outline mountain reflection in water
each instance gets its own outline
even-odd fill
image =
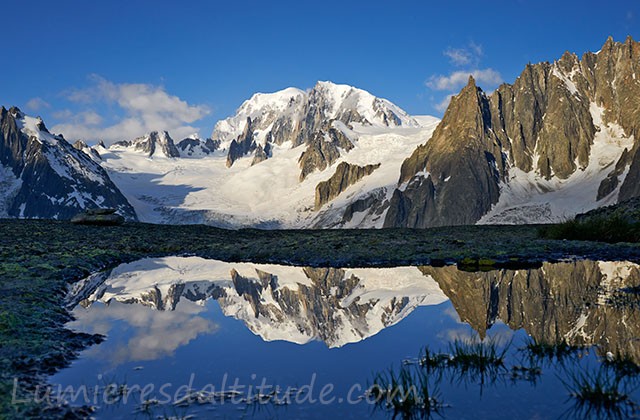
[[[91,276],[74,287],[68,298],[68,306],[75,307],[72,328],[107,335],[106,342],[86,350],[75,365],[53,378],[54,383],[81,383],[89,376],[108,372],[126,377],[139,364],[145,371],[135,373],[145,380],[181,382],[185,372],[198,372],[209,380],[232,374],[250,380],[265,377],[278,383],[301,384],[311,379],[335,385],[335,392],[345,393],[356,380],[364,392],[373,372],[392,372],[389,366],[418,366],[418,359],[437,366],[425,383],[436,378],[445,395],[445,405],[451,402],[451,415],[493,416],[497,406],[505,417],[521,415],[525,395],[528,413],[543,418],[560,415],[573,387],[578,385],[584,372],[598,372],[601,361],[621,360],[631,365],[616,364],[636,375],[640,359],[638,307],[639,303],[640,267],[635,263],[584,261],[542,264],[541,268],[468,273],[453,267],[343,268],[317,268],[245,263],[229,263],[192,257],[169,257],[142,260]],[[486,372],[460,364],[468,352],[490,350],[507,358]],[[346,406],[316,407],[306,412],[302,410],[275,416],[319,418],[346,410]],[[481,377],[481,393],[474,398],[464,393]],[[349,407],[353,419],[367,414],[367,409]],[[534,357],[548,357],[552,364],[533,363]],[[585,416],[584,406],[580,406],[575,415]],[[442,379],[448,375],[453,379],[443,386]],[[494,396],[485,388],[497,388]]]
[[[513,329],[525,329],[537,342],[563,342],[578,345],[598,345],[602,351],[628,355],[640,361],[640,320],[635,290],[640,284],[640,267],[635,263],[583,261],[560,263],[544,263],[541,268],[522,270],[498,270],[487,272],[464,272],[453,266],[441,267],[360,268],[356,269],[297,267],[243,263],[229,263],[192,257],[170,257],[158,259],[148,259],[120,266],[93,283],[78,287],[69,298],[87,309],[93,302],[138,304],[164,311],[175,311],[178,301],[185,299],[202,305],[208,298],[217,300],[225,315],[242,320],[250,330],[267,341],[282,340],[303,344],[313,340],[322,340],[331,348],[362,340],[400,321],[419,306],[439,304],[450,298],[461,320],[468,323],[483,337],[498,319]],[[89,311],[75,311],[80,323],[93,323]],[[199,325],[183,329],[198,331],[211,328]]]

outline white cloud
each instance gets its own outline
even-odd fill
[[[470,64],[474,58],[468,50],[464,49],[457,49],[449,48],[442,53],[449,58],[452,65],[461,66]]]
[[[68,109],[64,109],[64,110],[55,111],[52,115],[55,119],[60,120],[69,120],[75,116],[74,112]]]
[[[470,42],[469,47],[470,50],[479,58],[483,56],[483,49],[482,45],[474,43],[475,42]]]
[[[205,308],[183,299],[173,311],[161,311],[139,304],[126,304],[112,301],[109,305],[97,304],[92,305],[89,310],[79,307],[74,310],[75,320],[72,325],[79,330],[111,336],[109,340],[87,352],[88,357],[110,362],[113,367],[126,362],[155,360],[173,355],[175,351],[201,335],[212,334],[218,330],[218,325],[206,317],[201,315]],[[117,324],[118,332],[111,331]]]
[[[169,131],[174,138],[180,139],[198,131],[192,124],[204,117],[211,111],[205,105],[191,105],[178,97],[167,93],[163,87],[147,84],[114,83],[94,74],[90,79],[93,84],[89,88],[69,90],[65,95],[69,101],[87,106],[91,105],[115,107],[123,117],[111,124],[104,125],[105,117],[92,110],[83,111],[53,127],[52,130],[64,134],[67,139],[104,140],[108,143],[120,140],[132,139],[151,131]]]
[[[438,95],[434,95],[432,105],[434,109],[440,112],[444,112],[447,108],[454,93],[457,92],[468,83],[469,76],[473,76],[477,84],[487,91],[494,89],[503,82],[503,78],[498,71],[491,68],[480,68],[480,64],[484,54],[483,46],[472,41],[468,45],[462,48],[456,48],[450,47],[443,51],[443,55],[449,58],[449,63],[456,69],[452,69],[450,73],[433,75],[426,80],[425,85],[433,91],[440,91],[448,93],[444,96]]]
[[[483,49],[481,45],[471,42],[466,48],[454,48],[450,47],[443,51],[444,55],[449,58],[450,63],[455,66],[476,66],[478,65],[483,54]]]
[[[502,77],[499,72],[491,68],[487,68],[485,69],[479,69],[464,71],[455,71],[448,75],[437,75],[430,77],[426,84],[426,86],[434,90],[445,91],[454,91],[466,85],[471,74],[479,85],[485,84],[491,86],[496,86],[503,82]]]
[[[26,109],[30,111],[38,111],[42,109],[46,109],[51,107],[51,105],[43,99],[39,97],[37,97],[30,99],[25,105]]]

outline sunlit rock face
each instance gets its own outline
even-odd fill
[[[624,43],[614,42],[610,37],[598,53],[586,53],[580,58],[568,52],[553,63],[529,64],[513,84],[504,84],[487,96],[471,78],[464,89],[452,99],[442,121],[429,141],[419,147],[403,163],[398,183],[384,226],[424,227],[459,224],[545,222],[557,220],[558,214],[546,215],[539,210],[544,201],[538,197],[555,190],[580,192],[583,198],[563,204],[561,197],[546,195],[546,201],[551,201],[554,212],[574,213],[637,196],[640,192],[638,181],[640,172],[637,137],[640,124],[640,73],[636,74],[640,57],[640,44],[629,37]],[[517,217],[509,210],[520,207]],[[528,211],[521,209],[526,204]]]

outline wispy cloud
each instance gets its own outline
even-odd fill
[[[51,105],[43,99],[39,97],[36,97],[31,99],[25,104],[26,110],[34,112],[39,111],[43,109],[47,109],[51,107]]]
[[[444,112],[448,106],[452,97],[468,82],[469,76],[473,76],[477,83],[482,87],[491,89],[496,87],[504,81],[501,75],[497,70],[489,67],[483,69],[480,65],[484,54],[483,46],[474,42],[470,42],[469,44],[461,48],[449,47],[443,51],[443,55],[447,57],[452,68],[450,73],[446,74],[436,74],[429,77],[425,82],[425,86],[433,91],[447,93],[443,97],[442,94],[436,94],[432,105],[434,109],[440,112]]]
[[[461,48],[448,47],[442,54],[449,58],[450,63],[455,66],[477,66],[479,63],[483,55],[483,49],[481,45],[471,42],[468,46]]]
[[[448,75],[435,75],[430,77],[426,84],[430,89],[441,91],[451,91],[456,90],[464,86],[468,81],[469,76],[472,75],[478,84],[486,84],[492,86],[499,85],[503,80],[499,72],[491,68],[484,69],[477,69],[465,71],[463,70],[453,72]]]
[[[199,130],[191,124],[206,116],[211,111],[204,105],[192,105],[174,95],[169,94],[163,87],[149,84],[115,83],[93,74],[90,78],[91,84],[88,88],[68,90],[64,95],[69,101],[90,108],[63,120],[51,129],[62,134],[69,140],[79,139],[96,140],[100,139],[109,142],[133,138],[155,130],[168,130],[175,138],[180,139]],[[90,107],[100,108],[105,106],[115,111],[107,116],[120,115],[115,121],[99,114]],[[103,124],[110,119],[111,124]],[[63,117],[60,112],[56,116]]]

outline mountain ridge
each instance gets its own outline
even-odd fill
[[[290,87],[274,93],[258,93],[242,103],[234,115],[216,123],[210,138],[203,140],[194,135],[175,143],[168,132],[155,131],[135,139],[91,148],[80,142],[74,146],[91,160],[78,164],[91,174],[101,166],[144,221],[156,223],[206,223],[221,227],[302,228],[426,227],[482,223],[547,223],[563,220],[573,215],[640,195],[640,143],[635,141],[640,123],[640,79],[635,78],[640,66],[640,44],[629,37],[622,43],[609,38],[598,53],[585,52],[581,57],[567,51],[557,61],[528,64],[512,84],[505,83],[488,95],[472,79],[451,101],[441,121],[411,116],[390,102],[351,86],[320,81],[308,91]],[[3,166],[1,182],[5,191],[0,212],[22,186]],[[23,217],[61,217],[48,212]]]
[[[585,53],[580,60],[575,54],[567,53],[553,63],[529,64],[513,84],[503,84],[488,96],[477,88],[472,78],[460,94],[453,98],[439,126],[430,140],[416,149],[404,163],[384,226],[425,227],[459,224],[558,221],[584,211],[629,197],[639,192],[635,186],[640,166],[635,139],[640,119],[640,86],[634,72],[640,65],[640,45],[629,36],[623,44],[609,38],[598,53]],[[572,198],[567,200],[554,193],[560,191]],[[456,143],[455,152],[450,149]]]

